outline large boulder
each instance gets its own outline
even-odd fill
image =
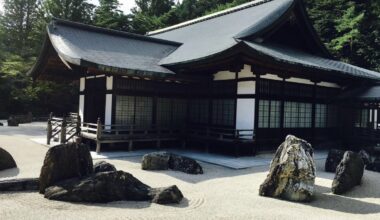
[[[335,173],[337,167],[340,162],[343,158],[345,151],[336,149],[332,149],[328,151],[328,156],[325,163],[325,171],[327,172],[331,172]]]
[[[172,185],[174,186],[158,188],[154,188],[150,190],[150,194],[152,198],[152,202],[160,204],[165,204],[178,203],[183,199],[183,195],[176,185]]]
[[[364,150],[360,150],[359,153],[358,153],[361,158],[362,159],[365,166],[369,165],[371,162],[371,158],[369,154],[369,153]]]
[[[39,188],[39,182],[38,178],[27,178],[25,179],[16,179],[6,180],[0,181],[0,191],[37,191]]]
[[[98,173],[82,179],[72,179],[61,182],[54,186],[48,187],[45,191],[45,198],[55,200],[75,202],[85,202],[102,203],[114,201],[127,200],[139,201],[150,200],[149,191],[150,193],[150,187],[144,184],[130,174],[122,171],[117,171],[113,172],[106,172]]]
[[[122,171],[115,171],[111,172],[103,172],[92,175],[86,178],[80,179],[77,178],[64,181],[54,186],[49,187],[45,191],[45,198],[62,201],[77,202],[103,203],[123,200],[136,201],[152,201],[160,204],[177,203],[181,201],[183,197],[182,194],[176,186],[171,186],[171,187],[154,189],[143,183],[130,174]]]
[[[292,135],[288,135],[283,143],[278,148],[271,163],[269,173],[264,183],[260,186],[259,193],[262,196],[274,197],[281,198],[286,200],[304,202],[310,201],[312,198],[314,193],[315,173],[316,170],[313,158],[313,149],[309,143]]]
[[[46,155],[41,171],[39,179],[40,181],[40,193],[44,193],[46,188],[53,185],[58,182],[68,179],[78,177],[78,178],[87,176],[93,173],[93,164],[91,155],[88,146],[83,144],[69,143],[71,144],[64,144],[55,146],[49,149]]]
[[[145,154],[142,159],[142,169],[145,170],[166,170],[169,168],[169,164],[170,154],[169,154],[165,152],[152,152],[154,153]]]
[[[0,171],[7,169],[13,168],[17,167],[15,160],[13,158],[10,153],[5,150],[4,149],[0,147]]]
[[[14,116],[10,116],[7,121],[8,126],[13,127],[19,126],[20,121]]]
[[[332,184],[332,192],[335,194],[343,194],[357,185],[360,185],[364,170],[364,164],[359,154],[355,153],[351,151],[346,151],[342,160],[337,167],[335,177]]]
[[[93,169],[94,167],[94,173],[107,172],[113,171],[117,171],[114,165],[111,164],[107,162],[103,161],[100,161],[95,163]]]
[[[153,152],[155,153],[150,153],[143,156],[142,163],[142,169],[145,170],[165,170],[170,169],[183,172],[190,174],[203,174],[203,170],[201,166],[194,160],[190,158],[169,153],[165,152]]]
[[[203,170],[201,166],[194,160],[190,158],[172,154],[170,155],[169,164],[169,168],[173,170],[184,172],[190,174],[203,174]]]

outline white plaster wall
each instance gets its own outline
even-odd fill
[[[86,81],[85,77],[81,77],[83,78],[80,78],[80,90],[81,92],[85,90],[85,81]]]
[[[246,64],[245,64],[242,70],[239,72],[238,77],[239,78],[244,78],[255,77],[255,73],[254,75],[251,70],[251,66]]]
[[[83,119],[84,115],[84,111],[85,97],[84,95],[80,95],[79,98],[79,108],[78,113],[79,111],[79,115],[81,118],[83,122],[84,117]]]
[[[106,94],[106,98],[105,115],[105,122],[104,120],[105,125],[111,125],[112,123],[112,94]]]
[[[215,82],[217,80],[228,80],[235,79],[235,75],[237,75],[233,72],[227,71],[221,71],[215,74],[214,73],[214,78]]]
[[[303,84],[314,85],[314,83],[307,79],[298,78],[294,77],[292,77],[290,78],[285,80],[286,82],[290,82]]]
[[[256,82],[254,81],[240,81],[242,82],[238,82],[237,90],[237,94],[255,94]]]
[[[106,89],[108,90],[112,90],[113,88],[113,76],[108,76],[110,77],[106,77]]]
[[[329,82],[321,82],[316,85],[320,86],[325,87],[337,88],[341,88],[338,84]]]
[[[245,99],[241,98],[243,99],[237,99],[236,120],[236,129],[254,129],[254,123],[255,107],[255,99],[253,98]]]
[[[374,129],[376,129],[378,123],[377,116],[377,109],[375,109],[374,112],[374,123],[375,121],[374,125]]]
[[[274,80],[280,81],[284,80],[276,75],[272,74],[267,73],[269,74],[261,75],[260,78]]]

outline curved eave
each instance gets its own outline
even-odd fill
[[[250,46],[244,41],[241,41],[233,46],[223,51],[204,57],[198,59],[194,59],[189,61],[181,62],[171,64],[167,64],[163,65],[169,69],[178,70],[186,68],[191,68],[200,65],[213,62],[235,56],[246,55],[255,59],[259,61],[266,62],[276,65],[280,67],[288,67],[294,69],[303,70],[316,73],[321,71],[329,75],[325,75],[313,76],[315,78],[326,78],[333,77],[338,78],[343,80],[345,79],[358,80],[356,79],[367,81],[375,80],[379,81],[380,77],[372,76],[367,77],[365,76],[356,76],[344,71],[339,71],[331,69],[304,64],[274,57],[261,51],[255,49]]]
[[[124,67],[109,66],[97,63],[84,59],[77,57],[73,57],[62,52],[52,39],[53,34],[51,28],[55,28],[51,24],[47,26],[47,33],[43,44],[42,49],[36,62],[32,68],[28,73],[35,80],[41,78],[41,74],[44,74],[44,70],[46,69],[48,59],[51,55],[51,50],[53,50],[62,62],[68,68],[64,71],[71,75],[71,76],[67,78],[79,78],[86,74],[86,72],[79,73],[72,70],[70,66],[74,66],[88,68],[93,68],[101,72],[105,72],[109,74],[117,74],[129,76],[152,77],[165,77],[169,75],[174,75],[175,73],[170,70],[166,69],[165,72],[161,72],[149,71],[142,69],[122,68]],[[60,76],[56,78],[65,78],[65,76]],[[49,78],[55,78],[50,76]]]
[[[252,38],[259,37],[261,36],[283,21],[284,19],[288,17],[294,8],[295,4],[296,4],[295,1],[289,1],[289,4],[275,10],[270,13],[270,15],[266,16],[265,19],[261,20],[259,24],[256,24],[244,30],[239,33],[234,37],[235,39]]]

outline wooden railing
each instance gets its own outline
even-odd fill
[[[55,117],[54,118],[53,113],[51,113],[48,120],[47,125],[47,144],[50,145],[52,139],[57,138],[59,138],[61,144],[62,143],[66,143],[74,138],[74,137],[79,135],[81,131],[81,119],[79,115],[75,113],[70,113],[68,117],[61,117],[63,118]]]
[[[241,141],[241,142],[253,140],[254,136],[253,129],[234,129],[214,127],[197,126],[177,128],[171,128],[154,125],[148,127],[144,127],[133,125],[103,125],[100,119],[98,119],[97,123],[81,123],[81,136],[90,139],[95,140],[97,145],[96,151],[100,153],[101,144],[104,143],[128,142],[128,149],[132,150],[134,141],[155,141],[158,148],[161,146],[161,141],[166,140],[181,140],[185,141],[187,137],[202,139],[213,140],[228,142]]]

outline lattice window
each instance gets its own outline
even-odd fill
[[[157,102],[156,121],[157,125],[161,126],[162,127],[167,127],[171,125],[172,121],[172,103],[170,98],[157,98]]]
[[[287,102],[286,102],[284,102],[284,127],[287,128],[310,128],[311,126],[312,110],[312,104],[310,103]]]
[[[190,122],[195,123],[202,124],[206,124],[208,123],[209,107],[209,101],[206,99],[192,99],[190,102],[189,112],[189,116]]]
[[[178,127],[182,126],[186,122],[187,108],[187,101],[184,99],[173,99],[173,109],[172,107],[173,112],[172,117],[173,115],[172,122],[173,126]]]
[[[280,101],[270,100],[260,100],[259,106],[259,110],[258,127],[261,128],[278,128],[280,127],[281,107],[281,103]]]
[[[212,123],[215,125],[233,126],[234,125],[235,107],[235,103],[234,99],[214,99],[212,102]]]
[[[316,104],[315,109],[315,127],[319,128],[323,128],[327,127],[327,105],[323,104]]]
[[[118,124],[133,125],[134,123],[135,97],[131,96],[116,96],[115,119],[116,124]]]
[[[153,101],[153,97],[137,96],[135,100],[135,125],[139,127],[146,127],[151,126],[152,122]]]

